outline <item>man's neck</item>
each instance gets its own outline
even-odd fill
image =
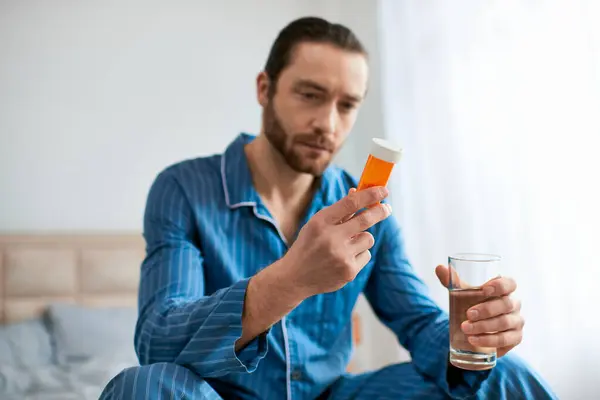
[[[301,219],[313,196],[316,182],[313,175],[295,172],[285,161],[280,153],[272,146],[264,135],[260,135],[244,148],[248,162],[254,186],[269,210],[282,229],[288,241],[292,240]]]
[[[307,194],[311,194],[314,187],[315,179],[312,175],[295,171],[286,163],[282,156],[269,142],[264,135],[259,135],[250,144],[246,145],[245,150],[254,184],[257,191],[263,199],[272,202],[290,205],[296,203]]]

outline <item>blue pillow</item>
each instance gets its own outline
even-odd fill
[[[51,364],[53,360],[53,353],[50,334],[42,318],[36,318],[0,326],[0,365],[7,365],[23,367],[45,365]]]
[[[56,360],[59,364],[69,364],[86,361],[90,359],[104,357],[108,354],[117,355],[121,361],[129,363],[133,365],[138,363],[134,348],[134,336],[137,317],[137,309],[132,307],[102,308],[95,308],[72,304],[58,304],[51,304],[48,311],[51,334],[55,348]]]

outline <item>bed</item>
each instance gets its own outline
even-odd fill
[[[124,368],[138,364],[133,348],[133,333],[137,316],[137,293],[140,265],[144,255],[144,242],[140,234],[80,234],[74,235],[0,235],[0,399],[62,399],[97,399],[108,380]]]

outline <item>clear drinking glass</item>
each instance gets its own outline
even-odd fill
[[[473,306],[494,299],[496,296],[486,296],[482,289],[482,285],[492,279],[499,276],[501,257],[496,255],[472,253],[462,253],[450,256],[448,260],[450,271],[449,287],[450,317],[450,361],[453,366],[469,370],[483,370],[493,368],[496,364],[496,348],[491,348],[474,346],[470,344],[460,326],[467,318],[466,312]]]

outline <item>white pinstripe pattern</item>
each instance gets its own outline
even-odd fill
[[[224,154],[184,161],[168,168],[157,177],[149,193],[144,222],[147,256],[142,265],[139,304],[140,315],[136,330],[135,345],[142,367],[126,370],[108,384],[103,398],[109,399],[119,392],[124,400],[141,395],[145,398],[221,398],[252,399],[314,399],[329,388],[333,388],[331,398],[413,398],[424,394],[443,397],[466,398],[482,387],[489,393],[502,393],[496,386],[503,379],[501,363],[497,373],[454,373],[453,381],[447,380],[448,316],[428,297],[425,285],[414,273],[405,255],[399,227],[392,217],[370,229],[376,240],[371,261],[354,281],[338,291],[308,298],[287,316],[285,326],[274,327],[236,354],[234,346],[242,331],[241,320],[245,292],[249,278],[284,255],[287,245],[276,224],[253,187],[243,147],[253,137],[241,134]],[[351,354],[351,313],[360,292],[365,293],[376,314],[398,337],[401,344],[411,352],[413,363],[357,377],[345,377],[344,372]],[[357,181],[341,170],[331,166],[325,173],[305,219],[344,196]],[[529,373],[524,367],[516,376],[522,380],[514,388],[540,395],[543,391],[532,392]]]

